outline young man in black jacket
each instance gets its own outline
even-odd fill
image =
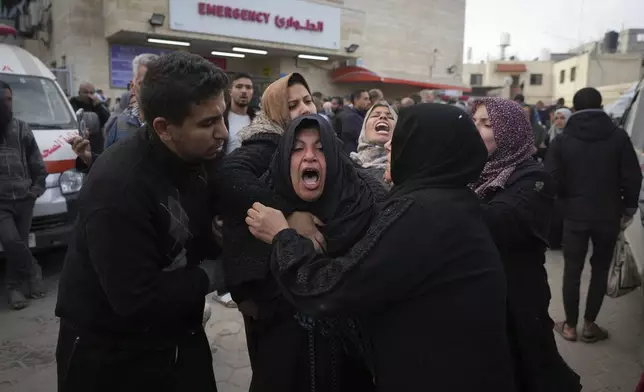
[[[566,340],[576,340],[578,318],[581,274],[585,263],[589,240],[593,241],[593,254],[590,260],[592,271],[581,339],[588,343],[608,338],[607,332],[595,324],[607,287],[607,279],[615,245],[620,231],[628,225],[637,209],[642,176],[638,160],[631,141],[626,132],[616,126],[602,109],[602,96],[595,88],[583,88],[575,94],[573,101],[575,112],[568,121],[563,134],[556,138],[552,144],[545,164],[558,181],[559,197],[564,203],[564,224],[563,245],[565,262],[563,284],[563,297],[566,320],[556,325],[556,329]]]
[[[214,259],[218,254],[212,234],[212,193],[208,181],[209,168],[221,152],[227,133],[223,118],[225,107],[223,92],[228,82],[224,72],[200,56],[175,52],[163,56],[150,64],[142,86],[140,103],[147,124],[145,130],[105,151],[92,167],[80,195],[78,220],[60,281],[56,314],[61,320],[57,352],[59,392],[94,391],[216,391],[211,352],[202,324],[205,297],[212,289],[214,282]]]

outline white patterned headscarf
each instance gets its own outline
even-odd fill
[[[372,167],[384,169],[387,167],[387,153],[383,145],[367,140],[366,131],[366,125],[372,111],[378,107],[387,107],[394,118],[394,128],[397,121],[397,114],[393,108],[385,101],[381,101],[374,105],[367,111],[358,140],[358,145],[357,152],[352,152],[350,155],[352,160],[363,168],[368,168]],[[390,131],[393,132],[393,127]]]

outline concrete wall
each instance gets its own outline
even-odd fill
[[[590,61],[590,70],[587,83],[590,86],[599,86],[626,83],[631,82],[640,78],[642,67],[642,54],[633,54],[601,55],[595,56],[591,56]]]
[[[642,69],[642,55],[638,54],[608,54],[588,53],[556,63],[553,68],[554,74],[554,86],[555,97],[563,97],[568,105],[572,105],[572,99],[576,91],[585,87],[598,87],[631,83],[641,77]],[[576,78],[574,82],[570,80],[570,71],[572,67],[576,67]],[[560,83],[559,76],[562,70],[566,72],[564,83]],[[611,87],[607,87],[607,92],[611,91]]]
[[[523,92],[527,103],[533,104],[540,100],[549,101],[552,99],[553,81],[552,67],[555,62],[549,61],[494,61],[494,62],[471,64],[463,64],[463,83],[469,86],[471,74],[483,74],[483,82],[482,86],[487,86],[491,87],[496,86],[500,87],[505,85],[505,78],[514,75],[519,75],[520,83],[524,81],[524,88]],[[498,64],[524,64],[526,67],[526,72],[517,73],[513,72],[497,72],[496,68]],[[542,74],[542,85],[530,85],[530,74]]]
[[[461,74],[448,74],[447,70],[452,64],[460,68],[463,48],[465,15],[465,0],[410,0],[402,2],[395,0],[344,0],[343,25],[346,9],[359,10],[366,10],[364,28],[363,44],[358,52],[366,67],[384,75],[398,78],[449,84],[460,84]]]
[[[52,12],[53,32],[51,54],[50,61],[56,61],[57,66],[72,65],[72,92],[76,92],[80,83],[86,80],[93,82],[96,88],[101,88],[106,91],[109,89],[109,77],[108,45],[104,37],[103,0],[54,0],[52,4]]]
[[[553,67],[553,81],[554,85],[553,92],[553,99],[564,98],[566,105],[571,106],[572,104],[572,99],[576,91],[588,85],[587,81],[589,72],[590,64],[589,59],[591,54],[584,54],[562,61],[555,63]],[[576,76],[575,81],[570,81],[570,75],[572,67],[576,67]],[[561,71],[565,71],[565,77],[563,83],[560,82],[560,75]]]
[[[644,53],[644,40],[637,40],[644,35],[644,29],[629,29],[621,32],[619,38],[618,51],[621,53]]]

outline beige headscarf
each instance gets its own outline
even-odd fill
[[[394,127],[397,120],[397,114],[393,108],[385,101],[381,101],[374,105],[367,111],[358,140],[358,145],[357,152],[352,152],[350,155],[353,161],[364,168],[374,167],[381,168],[386,168],[387,164],[387,154],[384,146],[367,140],[366,131],[366,125],[370,115],[373,110],[378,107],[387,107],[394,118]],[[389,131],[393,133],[393,128]]]
[[[290,117],[290,113],[288,105],[288,83],[291,81],[301,84],[310,92],[310,88],[302,75],[298,73],[291,73],[279,79],[268,86],[264,92],[261,99],[262,111],[268,118],[286,130],[291,121]]]
[[[253,123],[243,129],[238,133],[238,137],[243,141],[255,134],[260,133],[275,133],[282,135],[285,129],[287,129],[291,121],[290,112],[288,105],[288,85],[290,81],[301,84],[310,92],[310,88],[302,75],[298,73],[291,73],[277,80],[269,85],[265,90],[261,99],[261,113],[253,119]]]

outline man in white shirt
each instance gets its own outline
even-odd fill
[[[237,148],[241,146],[241,142],[237,136],[240,130],[251,123],[256,114],[255,110],[249,107],[253,94],[253,83],[250,75],[245,73],[237,73],[233,78],[230,90],[230,104],[224,114],[224,119],[229,133],[229,137],[225,147],[227,155]]]

